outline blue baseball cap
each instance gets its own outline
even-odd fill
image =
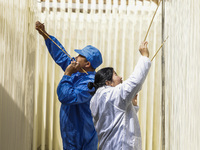
[[[87,61],[88,61],[90,62],[92,67],[95,69],[102,64],[102,56],[100,51],[96,48],[90,45],[88,45],[82,49],[75,49],[74,51],[83,56],[86,57]]]

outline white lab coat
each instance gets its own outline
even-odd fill
[[[133,96],[134,98],[141,88],[144,81],[147,75],[151,65],[151,61],[146,56],[141,56],[133,72],[129,78],[121,84],[114,87],[108,86],[104,86],[98,89],[95,94],[92,98],[90,103],[90,107],[93,118],[94,125],[98,135],[99,146],[99,150],[141,150],[142,146],[141,135],[139,123],[137,116],[138,106],[133,106],[132,102]]]

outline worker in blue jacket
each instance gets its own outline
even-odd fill
[[[38,32],[44,37],[46,45],[48,49],[50,54],[55,61],[63,70],[64,74],[57,88],[57,92],[58,98],[61,103],[60,114],[60,127],[63,144],[63,150],[96,150],[98,144],[97,133],[96,133],[92,119],[90,108],[90,104],[91,96],[89,92],[93,92],[87,88],[87,84],[90,82],[94,82],[95,70],[98,66],[102,64],[102,55],[98,49],[90,45],[87,46],[81,50],[75,49],[75,50],[79,55],[72,60],[57,46],[60,46],[64,51],[64,48],[56,38],[47,34],[44,25],[37,21],[35,27]],[[48,37],[49,36],[55,43],[52,42]],[[84,73],[82,69],[84,69],[88,74]]]

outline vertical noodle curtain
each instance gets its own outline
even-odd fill
[[[135,66],[140,55],[138,49],[140,43],[144,38],[150,22],[157,5],[147,2],[144,3],[137,1],[136,6],[134,1],[130,1],[128,7],[123,0],[119,6],[118,1],[114,1],[112,6],[110,0],[106,1],[106,6],[101,0],[97,6],[96,1],[91,1],[90,5],[86,0],[81,5],[79,1],[76,1],[76,8],[74,13],[73,9],[74,5],[72,1],[68,1],[67,8],[67,12],[65,12],[65,1],[61,1],[59,5],[55,0],[51,2],[46,0],[45,3],[39,3],[38,9],[41,10],[44,6],[45,8],[44,12],[38,15],[38,19],[44,23],[49,34],[56,36],[61,42],[69,53],[73,56],[77,55],[73,50],[76,48],[80,49],[88,45],[92,45],[98,48],[102,53],[104,62],[99,69],[108,66],[114,67],[118,74],[122,76],[124,80],[131,74]],[[36,83],[35,103],[37,100],[37,103],[34,111],[41,115],[35,116],[34,141],[34,148],[40,147],[42,150],[46,147],[50,149],[61,149],[62,145],[59,128],[59,114],[60,104],[57,98],[56,91],[57,86],[63,74],[62,70],[57,66],[49,55],[42,39],[39,35],[36,63],[41,64],[42,65],[36,65],[37,79]],[[141,126],[143,142],[143,149],[160,149],[161,145],[161,120],[160,116],[161,92],[161,56],[160,53],[152,63],[152,68],[139,96],[139,100],[140,110],[138,114]],[[149,42],[150,58],[154,55],[161,42],[161,11],[159,9],[147,39]],[[49,10],[49,5],[53,6],[52,11]],[[60,12],[57,11],[57,6],[60,6]],[[90,7],[90,13],[87,12]],[[79,10],[83,9],[81,13]]]
[[[5,1],[1,0],[1,11],[0,15],[1,23],[0,35],[2,48],[0,51],[0,81],[1,87],[0,104],[0,143],[0,149],[12,149],[12,145],[17,146],[21,149],[56,150],[62,149],[62,143],[59,126],[59,117],[60,103],[57,98],[56,89],[59,82],[63,74],[62,70],[57,66],[49,55],[43,39],[34,29],[35,21],[38,20],[44,23],[48,33],[57,37],[71,55],[76,57],[76,53],[73,51],[76,47],[80,49],[90,44],[98,48],[102,53],[104,62],[100,68],[111,66],[126,80],[133,71],[139,57],[138,47],[143,40],[154,12],[157,6],[154,2],[143,2],[130,0],[127,6],[125,1],[121,1],[120,6],[116,0],[111,6],[111,0],[107,0],[105,5],[103,0],[100,0],[97,6],[96,1],[92,0],[90,4],[86,0],[82,3],[78,0],[74,3],[70,0],[66,3],[62,0],[58,4],[57,0],[47,0],[43,3],[39,1],[31,1],[27,2],[17,1]],[[148,150],[159,150],[161,147],[161,84],[161,54],[159,53],[152,63],[152,66],[147,79],[144,84],[142,90],[139,94],[138,102],[140,109],[138,115],[141,127],[142,137],[142,148]],[[147,39],[151,58],[161,44],[161,8],[159,8],[153,23]],[[58,6],[61,11],[56,11]],[[45,10],[41,12],[43,6]],[[76,7],[75,12],[72,10]]]
[[[165,108],[166,125],[165,123],[166,128],[165,132],[166,134],[165,139],[166,143],[165,148],[167,150],[172,149],[181,150],[185,150],[189,149],[198,150],[200,147],[200,130],[199,126],[200,122],[199,117],[200,100],[199,102],[200,94],[200,76],[199,72],[200,68],[200,41],[199,43],[200,35],[199,37],[200,29],[200,20],[199,16],[200,12],[200,0],[194,0],[190,1],[186,0],[180,0],[172,1],[170,0],[165,2],[165,36],[169,35],[169,38],[165,46],[165,67],[166,89],[165,102],[166,110]]]
[[[33,108],[34,88],[35,52],[36,36],[33,23],[35,19],[35,14],[34,9],[36,5],[33,1],[10,0],[8,1],[0,0],[0,43],[1,47],[0,52],[0,150],[10,150],[14,149],[21,150],[27,150],[32,149],[33,133],[33,114],[34,112]]]

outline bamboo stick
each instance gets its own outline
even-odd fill
[[[168,38],[170,36],[168,36],[163,43],[162,43],[160,47],[154,55],[151,60],[152,62],[153,60],[157,54],[164,44]]]
[[[150,28],[153,22],[154,18],[156,14],[160,4],[162,0],[159,2],[159,3],[155,12],[152,19],[148,29],[146,35],[144,39],[145,42],[148,35]]]

